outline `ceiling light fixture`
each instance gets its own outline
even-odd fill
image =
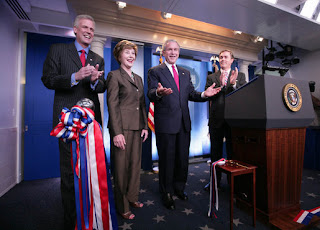
[[[255,36],[253,40],[254,43],[261,42],[265,39],[264,38],[260,36]]]
[[[266,2],[274,4],[277,4],[277,0],[263,0]]]
[[[236,35],[239,34],[239,35],[242,34],[242,31],[238,31],[236,30],[232,32]]]
[[[126,2],[118,1],[115,3],[118,5],[118,9],[121,10],[126,7]]]
[[[161,16],[165,19],[169,19],[173,16],[171,15],[173,14],[165,12],[161,12]]]
[[[300,15],[304,16],[308,18],[312,18],[313,15],[319,3],[319,0],[307,0],[304,4],[301,11],[300,10]]]

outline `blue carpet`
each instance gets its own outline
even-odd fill
[[[224,173],[221,183],[221,188],[219,191],[219,211],[215,212],[218,218],[207,218],[209,199],[209,193],[203,190],[204,185],[209,181],[209,168],[208,164],[204,162],[189,164],[189,170],[188,183],[185,191],[188,193],[189,199],[188,201],[175,200],[176,206],[176,210],[172,211],[168,210],[162,205],[158,189],[158,174],[144,172],[141,176],[141,187],[139,200],[144,203],[144,207],[140,209],[136,208],[132,208],[132,212],[137,216],[134,220],[125,220],[118,216],[119,229],[122,230],[185,230],[218,230],[229,229],[229,187]],[[60,191],[60,178],[49,179],[33,181],[24,181],[16,186],[0,198],[0,229],[9,230],[57,230],[62,229],[63,223],[63,219]],[[320,206],[320,171],[304,169],[303,173],[301,193],[301,209],[308,210]],[[254,229],[263,230],[272,228],[257,219],[257,224],[255,229],[252,225],[252,217],[245,212],[234,205],[234,217],[233,224],[235,230],[247,230]],[[319,230],[320,226],[311,228],[313,230]]]

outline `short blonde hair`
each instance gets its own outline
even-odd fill
[[[79,15],[75,18],[74,23],[74,27],[78,27],[79,23],[80,20],[82,19],[86,19],[91,20],[94,24],[95,26],[95,22],[92,16],[88,15],[84,15],[83,13],[83,15]]]
[[[138,49],[137,50],[137,45],[132,42],[131,42],[127,40],[123,40],[119,42],[118,42],[114,48],[113,53],[114,56],[118,63],[121,64],[119,60],[121,53],[124,49],[134,49],[135,53],[135,57],[137,57]]]

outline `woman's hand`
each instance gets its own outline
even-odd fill
[[[141,132],[141,138],[143,138],[143,142],[145,142],[145,141],[148,137],[148,130],[143,129]]]
[[[125,150],[125,148],[126,142],[123,134],[118,134],[120,135],[116,135],[113,139],[113,142],[115,146],[123,150]]]

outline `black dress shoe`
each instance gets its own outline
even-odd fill
[[[186,192],[182,191],[175,191],[175,193],[179,199],[184,200],[188,200],[188,196]]]
[[[162,201],[165,207],[170,210],[174,210],[175,208],[175,204],[170,193],[166,193],[168,194],[164,194],[162,197]]]

